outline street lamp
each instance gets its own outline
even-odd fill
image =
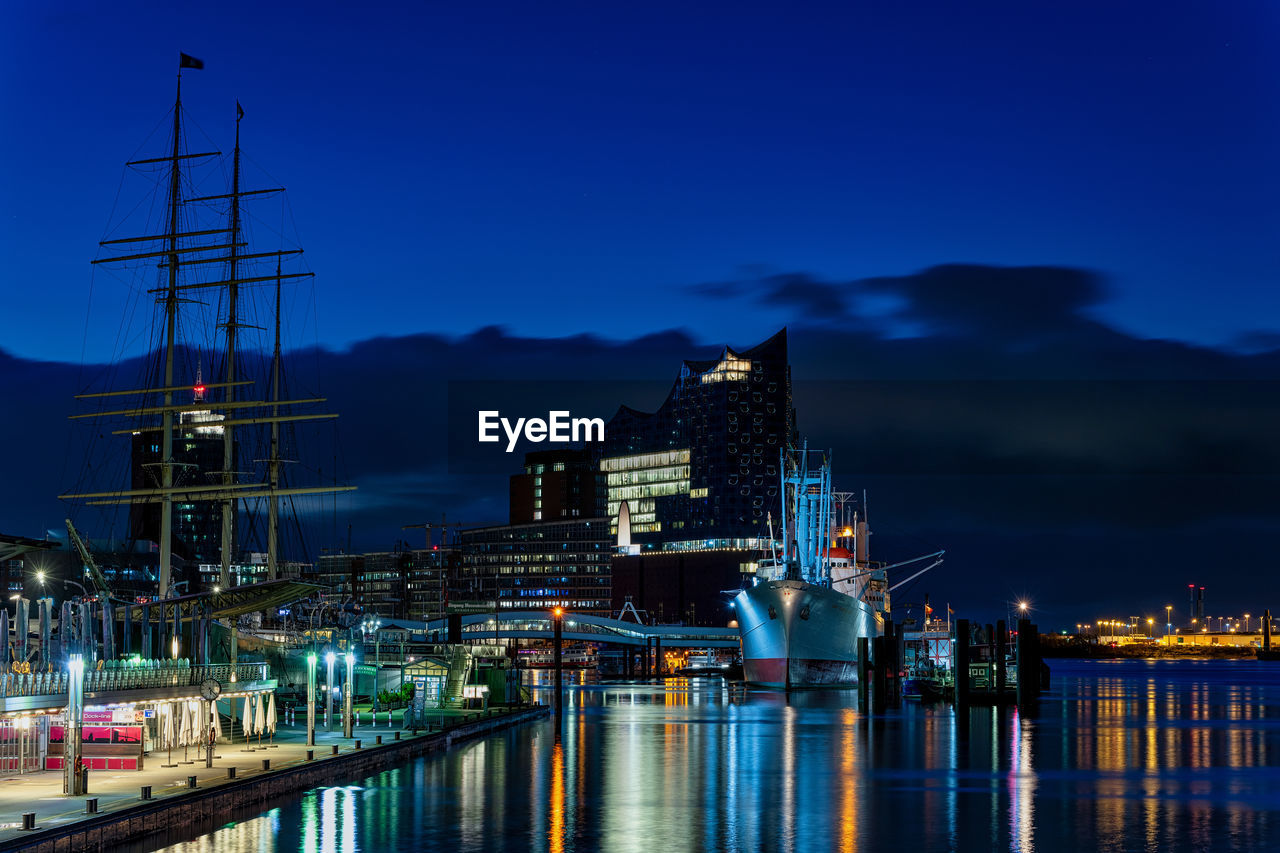
[[[1166,636],[1168,636],[1171,631],[1171,615],[1172,605],[1166,605]]]
[[[316,674],[317,658],[315,652],[308,652],[307,657],[307,672],[308,680],[307,684],[308,696],[307,723],[307,746],[315,746],[316,700]]]
[[[334,667],[336,655],[331,651],[326,653],[325,659],[327,666],[327,679],[325,689],[325,723],[327,731],[332,731],[331,708],[332,710],[332,695],[334,675]]]
[[[1250,620],[1250,613],[1244,613],[1245,623],[1245,633],[1249,632]]]
[[[81,654],[71,654],[68,666],[69,675],[67,697],[67,724],[64,736],[64,792],[72,796],[81,796],[86,793],[84,789],[83,762],[81,755],[81,731],[83,720],[83,684],[84,664]]]
[[[555,677],[555,706],[557,714],[561,712],[563,703],[562,680],[562,651],[563,629],[563,609],[557,606],[553,608],[554,663]]]
[[[353,738],[353,669],[355,657],[353,651],[348,651],[345,656],[346,666],[346,678],[344,686],[344,702],[343,706],[344,722],[344,738]]]
[[[361,625],[366,644],[369,633],[373,633],[375,642],[375,665],[380,664],[380,637],[378,630],[382,624],[380,619],[373,616],[367,616]]]

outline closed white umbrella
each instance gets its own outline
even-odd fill
[[[273,735],[276,729],[277,721],[277,712],[274,691],[270,695],[266,719],[267,730]]]
[[[243,729],[247,739],[252,733],[253,719],[251,713],[251,707],[250,696],[246,695],[244,700],[242,713],[241,717]]]
[[[190,714],[188,704],[184,702],[180,704],[180,718],[178,732],[178,745],[185,747],[190,741]]]
[[[255,698],[256,710],[255,709],[254,731],[258,734],[260,743],[262,734],[266,731],[265,709],[262,695],[258,694]]]
[[[171,749],[176,743],[176,732],[175,709],[172,703],[168,703],[165,707],[165,731],[164,735],[166,747]]]
[[[220,719],[220,715],[217,708],[217,704],[215,701],[212,706],[212,722],[216,741],[221,741],[223,738],[223,734]]]

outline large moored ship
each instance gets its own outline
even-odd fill
[[[741,638],[745,680],[754,684],[785,689],[827,686],[852,686],[858,681],[858,639],[881,635],[889,606],[886,566],[877,566],[867,561],[867,522],[855,517],[853,527],[839,531],[853,537],[853,551],[833,545],[834,498],[828,457],[806,448],[782,454],[782,554],[762,562],[753,583],[736,596],[734,603]],[[940,552],[916,559],[942,556]]]

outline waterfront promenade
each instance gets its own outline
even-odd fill
[[[246,782],[287,775],[290,770],[309,765],[318,770],[331,761],[335,777],[342,777],[359,741],[361,753],[370,758],[380,735],[384,746],[394,743],[397,732],[407,749],[410,742],[430,739],[449,744],[451,734],[477,734],[478,723],[496,723],[530,708],[526,707],[473,710],[429,710],[427,717],[428,728],[415,733],[401,728],[403,711],[393,711],[389,726],[386,712],[377,714],[378,726],[371,723],[372,714],[365,707],[351,738],[345,738],[337,721],[331,733],[318,721],[315,746],[307,746],[305,716],[290,724],[281,719],[272,748],[265,737],[260,748],[256,737],[217,744],[212,767],[206,767],[203,749],[173,750],[171,763],[168,750],[155,750],[146,756],[145,769],[138,771],[90,771],[86,797],[69,797],[63,793],[62,771],[37,772],[0,778],[0,850],[22,849],[40,842],[45,830],[72,831],[77,823],[119,815],[142,806],[148,806],[148,821],[161,830],[167,823],[164,815],[155,813],[156,806],[183,808],[182,798],[223,786],[243,786]],[[24,812],[36,814],[36,832],[21,830]],[[98,815],[87,814],[86,802],[96,797],[98,804]],[[153,799],[149,802],[141,799],[141,786],[151,786]],[[196,777],[196,791],[189,787],[189,777]],[[307,751],[312,750],[314,757],[309,763]],[[263,761],[270,761],[269,769],[263,769]],[[230,769],[235,768],[235,779],[230,778]]]

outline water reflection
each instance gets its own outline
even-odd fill
[[[441,849],[465,851],[524,849],[540,851],[824,850],[855,851],[980,849],[986,851],[1280,849],[1280,772],[1268,766],[1280,729],[1274,722],[1280,689],[1270,668],[1245,662],[1055,663],[1054,689],[1033,712],[977,708],[959,718],[947,706],[907,706],[877,717],[860,714],[853,693],[730,692],[722,681],[670,680],[664,684],[581,685],[568,689],[563,720],[525,726],[346,785],[313,790],[294,803],[213,831],[171,850],[354,851]]]

